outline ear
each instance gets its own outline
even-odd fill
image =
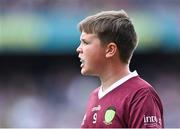
[[[106,57],[108,58],[114,56],[117,51],[117,45],[114,43],[113,42],[109,43],[106,47]]]

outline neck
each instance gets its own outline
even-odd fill
[[[109,70],[107,69],[106,73],[105,73],[100,77],[102,89],[104,91],[108,88],[114,83],[117,81],[130,73],[129,66],[130,65],[126,65],[120,66],[120,65],[117,67],[113,67],[110,69]]]

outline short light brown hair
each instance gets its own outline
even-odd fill
[[[92,34],[96,34],[102,43],[103,44],[107,44],[111,42],[112,42],[116,43],[117,47],[118,47],[120,56],[120,60],[125,63],[129,63],[135,48],[136,48],[137,42],[137,36],[133,25],[131,20],[127,14],[124,10],[119,10],[121,11],[104,11],[91,16],[89,16],[83,20],[79,23],[79,28],[81,32],[84,31],[85,33]]]

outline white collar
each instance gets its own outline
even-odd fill
[[[102,85],[100,88],[98,94],[98,98],[100,99],[114,89],[122,84],[128,80],[133,77],[138,76],[138,75],[137,71],[133,71],[135,72],[132,72],[129,74],[120,79],[114,83],[110,86],[109,85],[109,89],[108,87],[105,91],[102,91]]]

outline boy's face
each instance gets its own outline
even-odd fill
[[[105,46],[104,48],[102,44],[101,46],[101,43],[98,37],[94,34],[88,34],[84,32],[82,32],[80,38],[80,44],[76,51],[78,52],[78,57],[80,58],[81,66],[80,64],[81,70],[81,74],[86,75],[99,75],[103,69],[104,64],[105,60]]]

